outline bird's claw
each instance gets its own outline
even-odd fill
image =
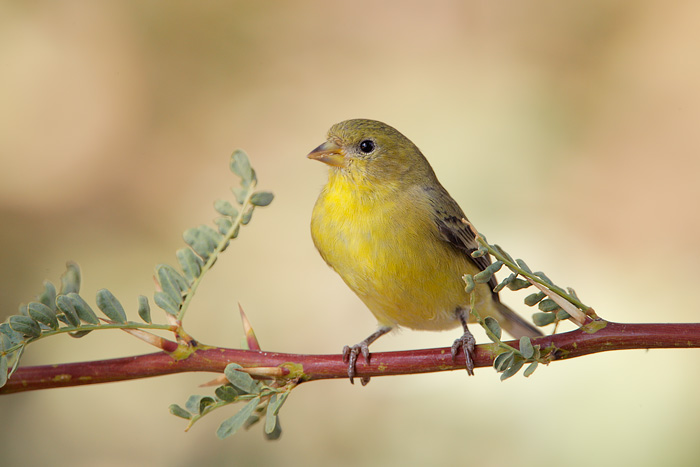
[[[348,374],[351,384],[354,384],[354,378],[356,375],[356,366],[357,358],[361,353],[364,358],[366,363],[369,363],[370,357],[369,347],[366,341],[350,346],[344,346],[343,351],[343,362],[348,363]],[[369,376],[361,376],[361,382],[364,387],[369,382],[370,378]]]
[[[453,361],[455,361],[459,351],[462,347],[466,362],[466,369],[469,375],[474,375],[474,360],[473,360],[475,345],[475,337],[467,330],[461,337],[455,340],[451,348],[451,353]]]

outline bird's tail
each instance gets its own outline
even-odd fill
[[[526,336],[533,338],[544,335],[539,329],[502,303],[494,301],[495,304],[502,318],[498,320],[501,327],[512,336],[517,339]]]

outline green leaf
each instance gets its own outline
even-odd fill
[[[70,337],[77,338],[81,338],[90,333],[92,331],[90,330],[80,330],[82,331],[78,331],[70,332],[68,333]]]
[[[221,235],[210,227],[205,225],[203,225],[197,228],[190,228],[184,232],[183,237],[185,241],[199,256],[205,260],[214,252],[219,243],[222,239]]]
[[[234,218],[238,215],[238,211],[229,201],[223,200],[217,200],[214,204],[215,210],[222,215]]]
[[[7,383],[8,375],[8,363],[7,356],[5,355],[0,355],[0,387],[2,387]]]
[[[183,302],[184,297],[183,293],[188,290],[189,286],[185,278],[176,271],[172,266],[165,264],[160,264],[156,266],[156,276],[162,291],[168,295],[173,301],[179,305]]]
[[[231,189],[238,204],[243,205],[248,194],[248,188],[232,187]]]
[[[556,315],[553,313],[547,313],[540,312],[532,314],[533,322],[538,326],[544,326],[548,325],[552,323],[556,320]]]
[[[484,322],[487,328],[495,335],[498,340],[500,340],[502,333],[501,328],[498,322],[493,318],[489,316],[484,319]]]
[[[81,296],[76,293],[71,292],[66,296],[73,302],[74,308],[76,312],[79,319],[86,323],[96,325],[100,324],[100,320],[92,309],[88,304]]]
[[[217,431],[217,436],[219,439],[223,439],[236,433],[246,422],[254,412],[261,399],[257,397],[248,402],[238,413],[223,422],[219,427]]]
[[[215,399],[209,396],[195,395],[191,395],[188,399],[186,403],[186,409],[190,412],[196,414],[202,415],[208,406],[215,404]]]
[[[246,394],[254,394],[259,392],[259,383],[254,380],[249,374],[242,371],[237,370],[243,367],[235,363],[231,363],[226,366],[224,373],[226,377],[231,383],[234,386]]]
[[[13,346],[13,344],[9,336],[8,336],[4,333],[0,332],[0,353],[5,352],[11,347]]]
[[[264,431],[267,435],[268,434],[272,433],[275,429],[277,425],[278,421],[278,416],[271,410],[271,406],[277,399],[277,395],[272,395],[270,399],[270,405],[269,405],[266,413],[266,417]]]
[[[484,246],[482,246],[472,252],[471,255],[474,258],[478,258],[488,254],[488,248]]]
[[[527,306],[534,306],[547,296],[542,292],[538,292],[529,295],[525,297],[524,302]]]
[[[150,308],[149,302],[147,297],[143,295],[138,295],[138,312],[139,316],[144,322],[148,323],[152,323]]]
[[[267,410],[273,412],[273,414],[277,415],[282,406],[287,399],[290,393],[289,391],[278,394],[274,401],[271,397],[270,403]]]
[[[154,301],[156,305],[168,313],[172,315],[178,315],[180,308],[180,304],[176,303],[169,295],[160,291],[154,292]]]
[[[182,269],[185,276],[190,283],[191,283],[200,276],[203,263],[201,259],[196,255],[194,251],[189,248],[184,248],[177,250],[176,255],[179,264]]]
[[[539,362],[535,361],[531,363],[530,363],[523,373],[524,377],[528,377],[532,374],[533,374],[537,367],[538,367],[538,363]]]
[[[466,274],[462,277],[466,285],[465,290],[467,293],[471,293],[475,288],[476,284],[475,284],[473,276],[469,274]]]
[[[255,179],[255,174],[250,164],[249,159],[246,153],[240,149],[236,149],[231,156],[230,167],[231,171],[242,178],[242,180],[248,184]]]
[[[570,315],[563,309],[556,312],[556,319],[561,320],[569,319],[570,317]]]
[[[519,349],[521,353],[525,359],[529,359],[533,357],[534,353],[534,348],[529,337],[525,336],[520,338]]]
[[[526,272],[531,274],[532,272],[531,270],[525,262],[521,259],[516,259],[516,262],[519,267]]]
[[[126,315],[123,306],[109,290],[105,289],[100,289],[97,293],[96,298],[96,302],[99,309],[111,320],[117,323],[122,324],[126,322]]]
[[[525,280],[518,278],[508,284],[508,288],[513,291],[514,291],[526,288],[531,286],[532,284],[526,280]]]
[[[63,313],[63,316],[58,316],[58,320],[59,319],[70,326],[76,327],[80,326],[80,319],[78,316],[74,301],[69,296],[65,295],[58,295],[56,299],[56,305],[59,310]]]
[[[244,212],[242,216],[241,217],[241,224],[246,225],[250,222],[254,210],[254,206],[249,206]]]
[[[39,323],[43,324],[53,330],[58,329],[59,323],[53,310],[44,304],[39,302],[30,302],[27,307],[29,315],[31,318]]]
[[[498,293],[504,288],[507,286],[517,278],[517,274],[512,272],[509,276],[504,279],[494,288],[494,293]]]
[[[41,336],[41,329],[38,323],[33,319],[27,316],[14,315],[9,317],[9,325],[13,330],[31,338],[35,338]]]
[[[171,404],[169,407],[169,412],[174,415],[181,418],[189,420],[192,418],[192,414],[178,405],[176,404]]]
[[[514,356],[513,351],[505,351],[496,356],[495,360],[493,365],[497,372],[501,372],[506,370],[512,363]]]
[[[81,282],[81,274],[79,266],[74,262],[66,262],[66,270],[61,277],[61,294],[67,294],[72,292],[79,293]]]
[[[42,303],[55,312],[56,310],[55,300],[56,298],[56,289],[53,283],[49,281],[43,281],[44,289],[42,293],[38,296],[38,301]]]
[[[227,402],[233,402],[237,400],[239,395],[238,391],[231,385],[227,384],[222,386],[217,387],[215,391],[215,395],[220,399]]]
[[[500,270],[504,264],[502,260],[497,260],[488,266],[487,269],[488,269],[494,274]]]
[[[516,374],[522,368],[524,361],[521,359],[514,359],[514,361],[511,366],[510,366],[501,374],[500,379],[502,381],[511,377]]]
[[[223,235],[228,235],[230,230],[233,226],[233,222],[229,218],[225,217],[219,217],[214,220],[215,224],[217,225],[219,233]]]
[[[280,422],[279,421],[279,417],[275,417],[276,419],[276,423],[274,428],[273,431],[269,433],[265,432],[265,436],[267,440],[278,440],[281,436],[282,431]]]
[[[267,206],[273,201],[274,197],[273,193],[265,191],[254,192],[250,199],[251,204],[258,206]]]
[[[493,275],[493,274],[488,268],[478,273],[473,276],[475,282],[478,283],[488,283]]]
[[[9,341],[11,347],[23,341],[23,335],[16,331],[11,328],[8,322],[3,322],[5,323],[0,323],[0,333],[6,337]]]
[[[559,305],[553,300],[548,298],[539,302],[538,307],[541,311],[545,312],[549,312],[554,311],[560,308]]]

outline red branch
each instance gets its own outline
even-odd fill
[[[218,348],[199,349],[186,359],[176,360],[164,352],[106,360],[19,368],[0,391],[0,395],[34,390],[65,387],[130,380],[186,372],[211,372],[222,373],[228,363],[235,362],[244,367],[273,367],[294,365],[304,371],[299,377],[299,382],[335,378],[347,378],[347,366],[340,355],[302,355],[259,351]],[[700,348],[700,323],[678,324],[625,324],[608,322],[606,327],[594,333],[589,333],[579,330],[533,339],[533,344],[552,350],[552,361],[567,359],[605,351],[632,349],[675,348]],[[464,369],[464,356],[460,355],[456,362],[452,361],[449,347],[409,351],[372,353],[370,365],[361,358],[357,360],[357,377],[424,373]],[[475,367],[492,366],[496,348],[494,344],[478,345],[475,352]],[[519,341],[510,341],[510,345],[517,348]]]

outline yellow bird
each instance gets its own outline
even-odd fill
[[[465,290],[463,274],[476,274],[491,264],[488,256],[473,258],[470,254],[478,247],[461,208],[441,185],[429,163],[417,147],[397,130],[379,121],[356,119],[335,124],[328,132],[327,140],[307,156],[330,166],[329,178],[314,207],[311,222],[311,233],[315,246],[328,265],[336,271],[376,317],[379,328],[359,344],[343,348],[344,359],[348,364],[348,374],[352,383],[359,353],[369,362],[369,344],[398,326],[419,330],[447,330],[461,325],[465,333],[452,344],[452,355],[454,359],[461,348],[465,355],[468,374],[473,374],[473,352],[475,341],[468,329],[470,296]],[[487,284],[476,284],[476,308],[481,315],[494,317],[506,331],[515,337],[541,335],[540,331],[499,301],[498,294],[492,291],[497,282],[493,279]]]

